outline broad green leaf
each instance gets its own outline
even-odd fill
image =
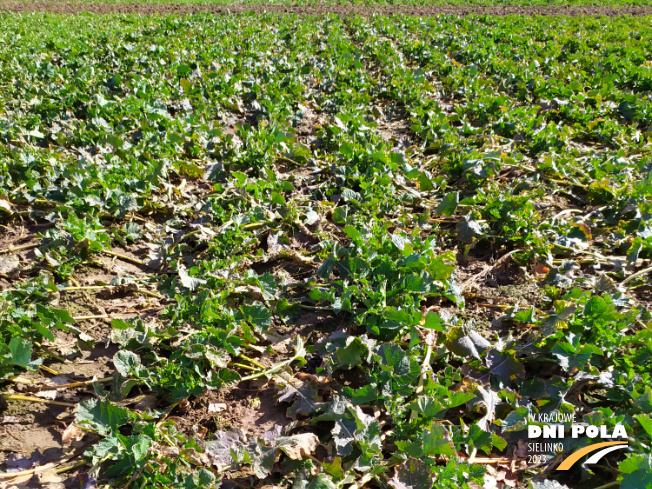
[[[308,489],[337,489],[338,485],[334,484],[331,478],[328,474],[321,473],[316,476],[310,483],[308,486]]]
[[[127,350],[123,350],[118,352],[114,355],[113,360],[115,367],[119,374],[124,377],[129,377],[134,369],[137,369],[141,364],[140,358],[132,352]]]
[[[127,423],[130,417],[128,411],[124,408],[119,407],[108,401],[103,401],[92,399],[80,403],[77,409],[75,423],[83,428],[91,430],[101,435],[106,435],[116,430]]]
[[[447,216],[451,216],[455,211],[459,202],[459,192],[452,192],[445,195],[439,204],[436,210],[437,214]]]
[[[258,333],[263,333],[273,324],[273,317],[271,313],[264,305],[257,303],[250,305],[243,305],[240,309],[245,319],[254,325],[254,327]]]
[[[9,353],[9,361],[13,364],[27,369],[27,367],[31,360],[32,347],[32,343],[27,340],[15,337],[10,340],[8,345]]]

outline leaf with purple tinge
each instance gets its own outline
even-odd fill
[[[496,376],[503,386],[510,386],[516,382],[519,378],[521,379],[525,377],[525,370],[523,366],[515,357],[515,353],[501,352],[495,349],[491,349],[486,355],[485,362],[492,375]]]
[[[402,464],[398,466],[393,478],[388,481],[388,484],[395,489],[432,489],[435,480],[435,476],[426,463],[418,459],[410,458]]]
[[[79,489],[97,489],[97,482],[95,478],[86,473],[83,473],[76,476],[75,480],[78,485]]]

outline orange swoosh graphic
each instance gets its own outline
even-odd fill
[[[588,454],[595,451],[605,447],[617,445],[627,445],[627,442],[604,442],[590,445],[581,449],[574,453],[563,461],[556,470],[561,471],[565,470],[569,470],[579,459]]]

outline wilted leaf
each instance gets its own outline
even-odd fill
[[[481,419],[477,421],[477,425],[485,431],[490,431],[489,427],[495,417],[496,408],[500,400],[499,395],[489,387],[485,388],[481,386],[477,386],[476,389],[479,394],[482,401],[486,408],[486,413]]]
[[[478,359],[480,358],[480,354],[472,338],[469,337],[462,328],[457,327],[452,329],[448,333],[445,344],[446,348],[453,353],[459,356],[466,357],[470,356]]]
[[[409,458],[404,463],[398,466],[394,475],[388,482],[390,486],[396,489],[432,489],[436,477],[427,464],[418,459],[413,458]]]
[[[62,434],[62,441],[65,445],[77,447],[79,446],[79,442],[84,438],[85,432],[78,427],[72,422],[64,431]]]
[[[196,291],[201,284],[205,284],[206,280],[201,279],[190,276],[185,268],[179,268],[178,272],[180,280],[183,286],[187,288],[191,291]]]
[[[208,455],[214,465],[219,466],[231,465],[233,462],[233,458],[232,453],[246,446],[242,440],[243,436],[239,431],[220,431],[215,434],[214,439],[206,442],[205,447],[206,454]]]
[[[485,235],[487,229],[482,224],[475,220],[471,220],[463,219],[457,224],[456,228],[458,239],[464,243],[470,244],[477,239]]]
[[[286,413],[288,417],[295,419],[299,416],[307,416],[318,413],[326,408],[330,403],[324,402],[318,394],[318,390],[308,385],[304,385],[299,388],[297,388],[292,385],[287,385],[279,394],[278,402],[292,402]]]
[[[320,442],[318,437],[312,433],[304,433],[288,437],[279,437],[276,442],[281,450],[290,458],[294,460],[299,460],[312,454]]]
[[[486,364],[492,374],[496,376],[504,386],[511,386],[517,379],[525,377],[525,370],[523,366],[515,357],[515,353],[501,352],[495,349],[488,350],[485,360]]]

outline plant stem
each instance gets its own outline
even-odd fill
[[[372,474],[368,473],[367,473],[356,483],[350,486],[349,485],[349,489],[362,489],[365,484],[371,481],[374,476]]]
[[[595,488],[596,489],[607,489],[618,486],[619,484],[619,482],[618,481],[614,481],[609,483],[608,483]]]
[[[24,245],[0,250],[0,254],[14,253],[15,252],[29,250],[38,247],[38,244],[30,244],[28,245]]]
[[[636,278],[646,274],[652,271],[652,267],[648,267],[633,274],[628,277],[621,282],[621,285],[625,285]]]
[[[302,309],[314,311],[323,311],[334,312],[334,308],[333,307],[329,307],[311,306],[302,304],[298,304],[298,306]]]
[[[39,368],[55,376],[58,375],[58,372],[57,372],[49,367],[48,367],[44,365],[39,365]]]
[[[83,387],[86,386],[91,385],[94,383],[109,383],[115,378],[111,377],[105,377],[105,378],[93,380],[83,381],[74,382],[65,384],[49,386],[50,385],[42,385],[37,388],[38,391],[47,390],[55,390],[67,388]]]
[[[0,473],[0,479],[6,479],[30,475],[46,471],[56,466],[56,463],[48,463],[48,464],[38,467],[31,469],[18,472],[8,473]]]
[[[416,390],[416,394],[420,394],[423,389],[424,384],[426,376],[426,367],[429,366],[432,353],[432,346],[428,342],[426,353],[422,365],[421,369],[421,373],[418,384]],[[417,418],[418,414],[416,410],[413,408],[410,417],[410,421],[413,421]]]
[[[241,378],[241,382],[255,379],[264,376],[268,376],[290,364],[296,360],[303,357],[305,354],[303,343],[300,338],[297,339],[298,343],[295,350],[295,355],[291,358],[275,365],[268,369],[246,377]]]
[[[81,461],[62,467],[61,467],[55,470],[55,473],[59,474],[62,473],[67,472],[76,468],[81,467],[87,465],[85,461]]]
[[[128,262],[145,267],[147,267],[146,263],[141,260],[110,250],[104,250],[103,253],[116,257]]]
[[[257,369],[248,365],[243,364],[235,362],[231,362],[227,365],[237,367],[252,371],[256,371]]]
[[[241,381],[246,381],[270,375],[275,372],[290,364],[298,358],[294,357],[290,359],[279,363],[267,370],[253,374],[249,376],[241,378]]]
[[[91,286],[70,286],[59,289],[62,291],[66,291],[66,292],[70,291],[93,290],[109,290],[115,287],[116,286],[108,285],[107,286],[101,285],[95,285]]]
[[[22,401],[35,402],[56,405],[68,407],[76,407],[76,404],[45,399],[40,398],[31,396],[27,396],[19,394],[2,394],[2,396],[5,400],[12,401]]]
[[[62,291],[72,291],[95,290],[111,290],[120,287],[120,285],[95,285],[93,286],[71,286],[60,289]],[[150,291],[142,289],[138,287],[135,291],[154,298],[161,300],[166,299],[160,295]]]
[[[238,357],[243,359],[258,367],[259,368],[264,370],[267,367],[257,361],[248,357],[243,354],[239,354]]]
[[[474,447],[471,454],[470,455],[468,460],[467,463],[471,464],[475,463],[475,461],[477,453],[477,448]]]
[[[76,316],[72,318],[76,321],[88,320],[109,318],[108,317],[110,316],[106,315],[89,315],[87,316]]]
[[[251,223],[242,225],[241,228],[245,230],[247,230],[259,228],[269,224],[268,222],[254,222],[256,223]]]

